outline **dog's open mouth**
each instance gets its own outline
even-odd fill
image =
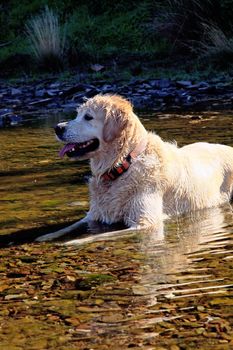
[[[64,157],[64,155],[67,155],[69,157],[81,157],[90,152],[92,152],[96,150],[99,146],[99,140],[97,139],[94,139],[80,143],[69,143],[67,144],[60,150],[59,155],[60,157]]]

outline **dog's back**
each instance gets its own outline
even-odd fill
[[[164,196],[164,207],[169,214],[186,212],[187,211],[212,207],[220,205],[231,199],[233,186],[233,148],[224,145],[204,143],[195,143],[177,149],[176,156],[171,164],[168,165],[169,172],[171,185],[166,192]]]

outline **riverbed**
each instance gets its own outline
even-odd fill
[[[232,268],[233,254],[233,230],[232,209],[230,205],[172,218],[165,223],[164,237],[158,237],[155,233],[135,232],[75,246],[64,246],[61,242],[33,243],[35,237],[75,221],[82,217],[88,209],[87,181],[90,174],[88,163],[71,162],[58,156],[60,146],[54,136],[53,125],[65,118],[63,114],[44,115],[26,121],[20,126],[7,128],[0,130],[1,145],[0,160],[0,241],[1,245],[0,282],[0,349],[16,350],[69,349],[151,349],[155,350],[202,349],[233,349],[233,272]],[[233,112],[225,112],[170,114],[141,111],[140,116],[145,126],[159,134],[165,140],[177,142],[179,146],[196,141],[218,142],[232,146]]]

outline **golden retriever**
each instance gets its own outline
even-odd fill
[[[163,219],[172,215],[205,208],[216,207],[231,199],[233,180],[233,148],[224,145],[199,142],[179,148],[174,144],[166,142],[153,132],[148,132],[133,111],[131,103],[119,95],[98,95],[89,99],[78,108],[77,117],[72,121],[58,124],[55,130],[58,139],[66,144],[60,152],[60,157],[67,156],[74,160],[90,159],[92,176],[89,182],[90,200],[90,208],[85,218],[78,222],[66,228],[39,238],[40,241],[53,239],[76,229],[83,223],[89,223],[96,221],[110,224],[118,222],[122,222],[131,229],[150,228],[161,232],[163,225]]]

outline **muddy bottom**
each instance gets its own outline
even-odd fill
[[[1,130],[0,177],[1,196],[0,201],[0,225],[1,241],[11,243],[0,250],[1,259],[0,266],[0,350],[85,349],[167,349],[171,350],[186,349],[233,349],[233,268],[233,223],[231,206],[206,210],[180,217],[175,217],[165,223],[164,237],[158,237],[156,233],[134,232],[74,246],[66,246],[60,243],[29,243],[33,236],[62,225],[67,225],[83,216],[88,207],[88,196],[86,182],[89,175],[88,163],[75,163],[58,159],[59,144],[55,140],[51,126],[64,116],[58,116],[55,121],[48,117],[24,127]],[[142,117],[147,128],[154,130],[166,140],[175,140],[181,145],[196,141],[218,142],[232,145],[232,114],[207,114],[184,116],[155,116],[146,112]]]

